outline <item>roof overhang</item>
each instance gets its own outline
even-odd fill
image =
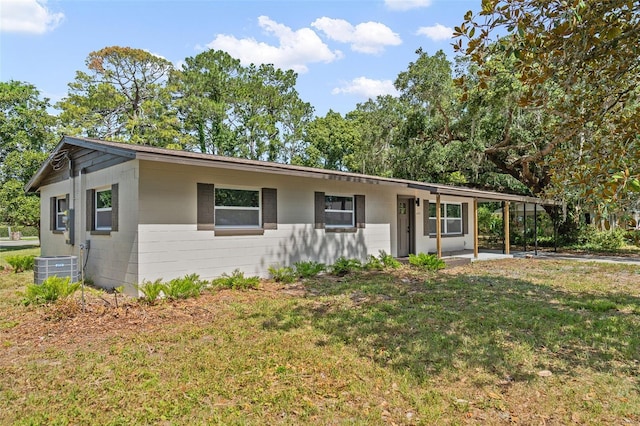
[[[548,205],[561,204],[554,201],[543,200],[539,198],[461,187],[419,182],[408,180],[367,175],[355,173],[262,161],[176,150],[140,145],[136,145],[78,137],[64,136],[48,158],[25,187],[25,191],[36,191],[45,177],[54,157],[68,146],[72,146],[90,149],[130,159],[206,167],[211,167],[263,173],[269,173],[299,177],[304,177],[379,185],[390,185],[419,190],[441,195],[473,198],[479,201],[503,201],[518,202]]]

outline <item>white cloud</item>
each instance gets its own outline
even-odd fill
[[[371,22],[361,23],[355,26],[344,20],[323,17],[314,21],[311,26],[325,33],[328,38],[340,42],[351,44],[351,49],[358,52],[373,54],[381,53],[386,46],[394,46],[403,43],[398,34],[393,32],[390,28],[383,24],[378,22]]]
[[[302,28],[295,31],[285,25],[277,23],[266,16],[259,16],[258,21],[259,25],[269,34],[275,36],[280,44],[276,46],[261,42],[253,38],[247,38],[239,39],[231,35],[218,34],[214,40],[207,45],[208,48],[225,51],[233,57],[238,58],[243,65],[253,64],[271,64],[282,69],[292,69],[297,72],[304,73],[308,71],[307,64],[317,62],[329,63],[339,59],[343,56],[339,50],[333,51],[326,45],[314,31],[309,28]]]
[[[373,98],[384,95],[398,96],[398,92],[395,88],[392,80],[380,80],[370,79],[366,77],[358,77],[349,82],[345,82],[342,87],[334,88],[331,93],[335,95],[340,94],[352,94],[366,99]]]
[[[426,27],[420,27],[416,34],[419,35],[424,35],[429,38],[435,41],[447,40],[452,38],[453,34],[453,29],[437,23],[435,25]]]
[[[419,8],[423,8],[428,7],[432,4],[432,0],[385,0],[385,4],[389,9],[394,10],[404,11]]]
[[[2,0],[2,4],[0,8],[0,31],[5,32],[13,32],[37,34],[42,34],[55,28],[60,24],[64,17],[63,13],[55,13],[49,10],[46,6],[46,0]]]

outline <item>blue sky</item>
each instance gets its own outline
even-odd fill
[[[312,104],[317,115],[324,115],[330,109],[344,114],[354,109],[356,104],[380,94],[394,94],[393,81],[416,58],[415,51],[421,47],[430,55],[441,49],[452,59],[451,34],[453,27],[460,24],[466,11],[479,9],[481,0],[300,0],[296,1],[252,0],[137,0],[74,0],[0,0],[0,81],[19,80],[31,83],[54,103],[67,95],[67,84],[73,81],[76,71],[85,69],[85,59],[90,52],[114,45],[144,49],[169,60],[179,67],[183,60],[210,48],[224,50],[244,63],[272,63],[281,68],[291,68],[298,72],[297,88],[302,99]]]

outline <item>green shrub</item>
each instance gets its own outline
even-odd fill
[[[154,282],[148,281],[143,281],[142,285],[137,285],[136,288],[145,295],[142,300],[152,305],[164,294],[166,294],[166,290],[167,286],[162,281],[162,279],[158,279]]]
[[[395,258],[391,255],[386,253],[384,250],[380,250],[379,253],[379,258],[383,265],[387,268],[396,269],[400,267],[401,263]]]
[[[38,228],[31,226],[23,226],[17,225],[19,226],[11,226],[11,232],[20,232],[23,237],[35,237],[39,236]],[[8,238],[9,236],[8,232],[8,228],[6,224],[0,226],[0,237],[4,238]]]
[[[51,276],[44,280],[42,284],[31,284],[27,285],[24,295],[23,303],[26,305],[32,304],[39,305],[44,304],[68,297],[77,291],[80,287],[80,282],[72,283],[69,277],[64,278],[60,278],[56,276]]]
[[[384,269],[384,265],[382,261],[378,258],[373,255],[369,255],[366,262],[363,267],[367,270],[376,270],[380,271]]]
[[[292,283],[296,281],[297,277],[296,273],[293,268],[289,267],[278,267],[272,266],[268,269],[274,281],[278,282],[287,283]]]
[[[436,255],[423,253],[416,254],[409,254],[409,263],[413,266],[426,270],[434,271],[445,268],[445,262],[441,259],[439,259]]]
[[[249,277],[245,277],[243,272],[236,268],[231,275],[224,274],[220,277],[213,280],[213,285],[219,287],[229,288],[234,289],[240,289],[257,288],[260,282],[260,278],[256,276]]]
[[[331,273],[338,276],[343,276],[349,273],[362,269],[362,263],[357,259],[348,259],[344,257],[339,257],[336,261],[331,268]]]
[[[13,269],[15,273],[17,273],[29,270],[33,270],[34,266],[34,260],[35,256],[31,255],[17,255],[13,256],[9,256],[5,259]]]
[[[301,261],[294,264],[296,275],[302,278],[310,278],[316,276],[322,272],[326,269],[326,265],[313,261]]]
[[[627,243],[640,247],[640,229],[631,229],[626,231],[624,237],[627,242]]]
[[[578,240],[578,248],[595,251],[614,251],[621,248],[625,243],[625,232],[621,229],[599,231],[590,225],[581,229]]]
[[[163,290],[166,296],[170,299],[184,299],[192,297],[196,297],[200,295],[204,288],[208,285],[207,281],[200,280],[199,274],[191,274],[180,278],[176,278],[171,280],[165,284],[165,288]]]

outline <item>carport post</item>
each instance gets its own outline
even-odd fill
[[[441,230],[442,232],[441,225],[441,198],[440,194],[436,194],[436,236],[437,254],[437,258],[441,259],[442,255],[442,251]]]
[[[473,205],[473,212],[474,218],[473,216],[474,228],[474,258],[478,260],[479,250],[478,246],[479,244],[479,236],[478,213],[478,202],[477,198],[474,198]]]
[[[534,248],[534,253],[537,257],[538,251],[538,247],[537,228],[537,204],[538,203],[534,204]]]
[[[523,240],[524,250],[525,254],[527,250],[526,228],[526,212],[527,214],[526,207],[526,202],[524,202],[523,205]]]
[[[510,202],[505,200],[504,205],[503,217],[504,227],[504,254],[509,255],[510,253],[510,237],[509,224],[510,220],[509,207]]]

